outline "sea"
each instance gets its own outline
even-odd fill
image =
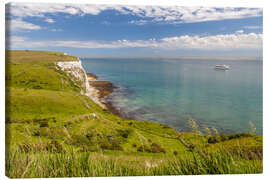
[[[262,113],[263,107],[262,96],[263,76],[262,78],[263,60],[228,60],[186,59],[182,58],[178,59],[168,58],[81,58],[82,64],[86,71],[96,74],[100,80],[107,80],[113,82],[118,88],[106,98],[126,117],[137,120],[143,120],[155,122],[171,126],[177,130],[187,132],[191,131],[188,119],[193,118],[202,130],[204,125],[210,128],[215,128],[221,133],[229,134],[232,133],[249,132],[251,122],[256,128],[256,134],[262,135]],[[230,66],[230,70],[214,70],[216,64],[225,64]]]

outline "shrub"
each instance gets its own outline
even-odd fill
[[[91,141],[85,136],[83,135],[77,134],[73,134],[71,137],[70,142],[68,142],[72,145],[78,146],[79,147],[88,146],[92,145]]]
[[[151,152],[154,153],[158,153],[163,152],[161,153],[166,153],[165,149],[160,146],[160,145],[156,143],[152,143],[151,146]]]
[[[64,123],[64,127],[68,127],[68,126],[72,125],[72,122],[70,121],[68,121]]]
[[[104,140],[100,143],[100,147],[101,149],[114,150],[123,150],[123,149],[120,145],[119,141],[115,140],[113,140],[110,142],[106,140]]]
[[[136,148],[134,147],[136,147],[138,146],[134,143],[133,142],[132,147]]]
[[[113,140],[111,143],[111,148],[109,149],[114,150],[123,150],[123,149],[120,145],[120,144],[117,140]]]
[[[166,151],[163,147],[160,152],[164,153],[165,155]]]
[[[220,141],[224,141],[228,140],[228,136],[224,135],[225,134],[221,134],[219,135]]]
[[[164,129],[171,128],[169,125],[162,125],[162,126]]]
[[[34,86],[33,85],[33,89],[42,89],[42,87],[38,85]]]
[[[151,146],[152,147],[145,146],[147,145],[142,145],[137,148],[137,151],[140,152],[148,152],[155,153],[159,153],[163,152],[161,153],[166,153],[166,150],[160,146],[160,145],[156,143],[152,143]]]
[[[53,116],[52,120],[55,124],[56,122],[56,118],[54,117]]]
[[[254,135],[247,133],[238,133],[234,134],[227,135],[221,134],[219,134],[215,136],[211,137],[208,138],[208,143],[212,143],[211,144],[220,142],[229,140],[243,137],[251,137]]]
[[[210,144],[217,143],[218,142],[216,137],[209,137],[208,139],[208,143],[212,143]]]
[[[173,153],[176,157],[178,154],[178,152],[177,151],[173,151]]]
[[[151,152],[150,148],[145,145],[142,145],[138,147],[137,150],[139,152],[149,152],[150,151]]]
[[[119,135],[123,137],[124,138],[128,138],[128,137],[133,131],[133,129],[125,129],[123,130],[119,129],[117,130],[119,134]]]
[[[100,148],[103,149],[109,149],[110,145],[108,142],[103,142],[100,144]]]

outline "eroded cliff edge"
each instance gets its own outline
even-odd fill
[[[66,72],[69,77],[70,75],[71,80],[78,86],[81,87],[81,92],[79,92],[83,95],[85,95],[92,99],[94,102],[103,108],[106,108],[106,106],[99,100],[98,95],[98,90],[93,87],[89,84],[87,74],[84,69],[83,67],[80,59],[78,59],[78,61],[59,62],[56,63],[57,67]]]

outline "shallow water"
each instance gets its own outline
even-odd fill
[[[82,63],[87,72],[93,73],[99,76],[99,79],[111,81],[121,87],[110,95],[109,99],[112,100],[113,104],[129,117],[140,120],[147,120],[169,125],[180,131],[190,131],[187,118],[189,115],[196,120],[200,126],[204,125],[217,128],[221,133],[245,132],[249,130],[249,123],[250,121],[255,125],[257,134],[262,134],[262,61],[224,60],[202,60],[168,59],[122,59],[106,58],[92,59],[83,58]],[[217,70],[213,68],[217,64],[225,64],[230,65],[231,69],[227,71]]]

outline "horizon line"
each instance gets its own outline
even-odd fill
[[[77,56],[80,58],[135,58],[139,59],[144,58],[153,58],[151,59],[158,58],[176,59],[182,59],[184,58],[189,59],[193,59],[210,60],[263,60],[263,56],[248,56],[242,55],[224,56],[211,56],[197,55],[195,56]]]

